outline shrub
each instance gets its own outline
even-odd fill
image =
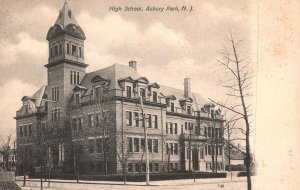
[[[196,179],[205,178],[225,178],[227,174],[228,173],[176,173],[164,174],[160,174],[156,173],[158,174],[150,174],[150,180],[153,181],[166,180],[187,179],[192,179],[195,177]],[[94,174],[96,175],[80,175],[80,180],[87,180],[106,181],[123,181],[123,175],[115,174],[117,175],[100,175]],[[76,180],[78,175],[74,174],[51,174],[51,179],[59,179],[72,180]],[[127,174],[126,179],[128,180],[126,181],[140,182],[145,181],[145,174]],[[32,174],[28,177],[33,178],[40,178],[40,174]],[[48,178],[48,174],[42,174],[43,178]]]

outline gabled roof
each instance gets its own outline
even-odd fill
[[[92,85],[91,80],[98,75],[110,81],[109,87],[110,91],[111,89],[115,89],[122,90],[122,89],[119,84],[119,80],[122,79],[129,79],[131,78],[132,80],[140,77],[140,76],[136,71],[134,68],[126,66],[121,64],[115,63],[114,65],[86,74],[82,81],[81,80],[80,86],[84,86],[88,89],[86,93],[86,94],[90,94],[92,90]]]
[[[185,98],[184,94],[184,90],[174,88],[165,86],[164,85],[160,85],[160,92],[162,92],[165,96],[169,96],[173,95],[174,96],[178,99],[183,99]],[[192,93],[192,97],[191,97],[193,100],[192,106],[194,111],[199,111],[203,105],[207,103],[207,101],[204,97],[197,93]],[[181,107],[180,102],[178,101],[174,101],[175,107]]]

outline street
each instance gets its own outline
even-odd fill
[[[237,178],[232,181],[228,178],[224,179],[197,179],[195,183],[193,179],[175,180],[158,181],[154,181],[150,182],[150,186],[145,186],[145,182],[129,182],[125,185],[121,182],[114,182],[92,181],[81,181],[79,184],[74,181],[70,180],[53,180],[51,183],[51,188],[47,188],[48,182],[43,182],[44,189],[59,190],[68,189],[81,190],[104,189],[117,190],[122,189],[126,190],[128,189],[133,190],[137,189],[139,190],[150,189],[154,190],[158,189],[162,189],[167,190],[165,189],[180,190],[184,189],[195,190],[201,189],[208,190],[222,189],[233,190],[241,190],[246,189],[246,180],[246,177]],[[22,187],[23,181],[17,181],[16,183],[25,190],[36,190],[40,189],[40,182],[37,180],[31,180],[27,182],[26,187]]]

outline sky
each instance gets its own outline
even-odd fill
[[[198,1],[125,1],[99,1],[67,0],[68,4],[72,11],[78,23],[86,34],[85,47],[85,61],[88,65],[87,73],[117,63],[128,65],[129,61],[136,60],[139,73],[151,81],[160,84],[183,89],[183,81],[186,76],[191,78],[192,91],[199,93],[206,98],[210,97],[217,100],[222,100],[226,91],[218,85],[226,76],[216,68],[217,60],[224,45],[224,39],[231,31],[236,38],[243,41],[243,47],[241,47],[241,53],[247,54],[251,45],[251,24],[252,20],[249,2],[229,0],[225,2],[216,0]],[[48,43],[46,36],[49,29],[55,22],[60,10],[63,6],[65,0],[54,0],[50,1],[40,0],[0,0],[0,87],[0,106],[0,130],[2,134],[15,130],[15,112],[22,106],[21,98],[26,95],[33,95],[47,80],[47,69],[43,66],[47,63],[48,55]],[[188,7],[193,7],[192,12],[144,12],[129,12],[121,11],[117,12],[109,11],[110,6],[142,6],[145,10],[146,6],[165,7],[169,6]]]

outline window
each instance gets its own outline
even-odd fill
[[[71,71],[70,78],[70,84],[73,84],[73,71]]]
[[[50,50],[50,57],[53,57],[54,53],[53,51],[53,47],[51,47]]]
[[[74,101],[75,99],[75,105],[78,105],[80,102],[80,97],[78,96],[81,96],[77,93],[73,96],[75,96]]]
[[[157,102],[157,92],[155,91],[153,91],[153,102]]]
[[[168,122],[166,122],[166,133],[168,133]]]
[[[211,145],[207,145],[208,155],[212,155],[211,154],[212,149],[211,151]]]
[[[60,162],[64,161],[64,154],[65,150],[64,147],[64,143],[60,143],[62,144],[59,144],[59,160]]]
[[[178,133],[177,124],[178,123],[174,123],[174,133],[177,134]]]
[[[200,159],[204,159],[204,152],[202,148],[200,151]]]
[[[72,125],[73,131],[77,131],[78,129],[77,130],[77,125],[76,118],[72,118]]]
[[[153,164],[151,163],[149,163],[149,171],[152,172],[153,172]]]
[[[149,128],[152,128],[152,125],[151,114],[147,114],[148,118],[147,117],[148,121],[147,124],[148,122],[148,125],[147,127]]]
[[[139,152],[139,138],[134,138],[134,152]]]
[[[140,170],[139,164],[137,163],[135,163],[135,172],[139,172]]]
[[[171,102],[171,112],[174,112],[175,110],[174,102]]]
[[[94,153],[94,141],[95,140],[91,139],[89,141],[89,151],[90,153]]]
[[[157,172],[159,171],[159,164],[157,163],[155,163],[154,167],[155,165],[154,169],[156,173]]]
[[[208,127],[208,137],[211,137],[211,127]]]
[[[141,138],[141,148],[144,152],[145,150],[145,139],[143,138]]]
[[[58,45],[55,45],[55,56],[57,56],[59,52],[58,49]]]
[[[146,95],[145,88],[140,88],[140,98],[141,96],[144,100],[146,97]]]
[[[178,163],[174,163],[174,170],[178,170],[179,168],[178,167]]]
[[[82,130],[83,126],[83,119],[84,118],[80,117],[78,119],[79,126],[78,130]]]
[[[98,153],[102,153],[102,139],[97,139],[96,142],[97,147],[97,151]]]
[[[218,148],[219,150],[218,151],[219,155],[222,155],[222,147],[220,145]]]
[[[53,88],[52,89],[52,100],[54,101],[58,101],[59,99],[59,87],[55,87]]]
[[[191,151],[187,150],[186,149],[187,159],[190,159],[190,152]]]
[[[183,125],[181,125],[181,134],[183,134]]]
[[[158,153],[158,139],[153,139],[153,149],[154,153]]]
[[[20,126],[20,137],[23,137],[23,126]]]
[[[100,127],[100,113],[96,113],[95,116],[95,121],[96,127]]]
[[[174,154],[173,143],[169,143],[170,145],[170,154]]]
[[[207,137],[207,127],[205,127],[204,130],[204,136]]]
[[[170,121],[169,126],[170,135],[171,134],[173,134],[173,125]]]
[[[72,55],[75,56],[77,55],[77,46],[76,45],[72,45]]]
[[[211,110],[211,118],[215,118],[214,110]]]
[[[103,92],[103,87],[99,86],[98,86],[96,87],[95,88],[95,96],[97,101],[101,101],[102,96]]]
[[[132,112],[128,111],[126,111],[126,125],[128,126],[132,126]]]
[[[52,109],[52,122],[56,122],[60,120],[60,108],[56,108]]]
[[[28,127],[28,133],[30,137],[32,133],[32,125],[31,123]]]
[[[79,57],[82,57],[82,47],[79,46]]]
[[[24,105],[25,113],[26,114],[28,114],[29,109],[28,105]]]
[[[158,129],[156,128],[158,128],[157,115],[153,115],[152,118],[152,120],[154,128]]]
[[[70,54],[70,45],[71,44],[67,43],[67,48],[66,46],[67,49],[66,50],[67,54]]]
[[[94,115],[93,114],[89,114],[88,116],[89,122],[89,127],[94,127]]]
[[[79,72],[75,71],[71,71],[70,78],[70,84],[76,85],[79,84]]]
[[[61,42],[59,45],[59,54],[62,54],[63,47]]]
[[[138,112],[134,112],[134,125],[135,127],[139,127],[139,113]]]
[[[148,143],[148,150],[151,154],[152,150],[152,139],[147,139]]]
[[[191,106],[187,106],[187,114],[190,115],[191,115],[192,109],[191,111]]]
[[[127,97],[131,98],[132,96],[132,91],[131,86],[127,86],[126,89]]]
[[[142,163],[142,172],[146,172],[146,163]]]
[[[133,145],[132,138],[130,137],[127,138],[128,144],[128,152],[133,152]]]
[[[178,154],[178,143],[174,143],[174,154]]]
[[[127,168],[128,166],[128,172],[133,172],[133,164],[132,163],[128,163]]]

